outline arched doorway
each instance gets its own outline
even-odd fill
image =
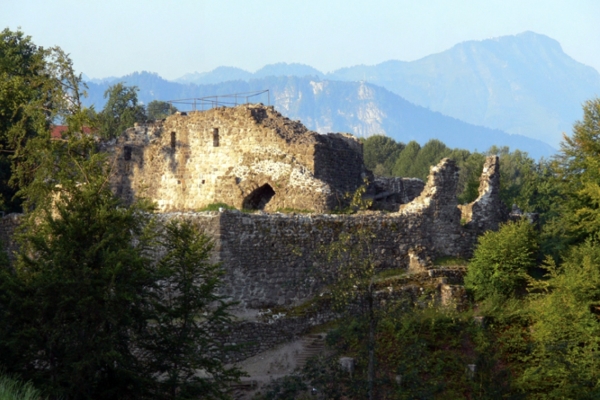
[[[253,191],[244,199],[243,204],[243,209],[256,210],[263,210],[267,204],[272,198],[276,194],[272,187],[268,184],[264,184],[264,185],[258,188]]]

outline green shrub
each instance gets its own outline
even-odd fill
[[[483,300],[489,298],[505,299],[514,295],[519,288],[524,286],[528,269],[535,267],[539,248],[537,234],[533,226],[527,220],[505,223],[498,232],[489,231],[479,238],[477,247],[469,264],[465,281],[466,288],[472,291],[476,300]]]

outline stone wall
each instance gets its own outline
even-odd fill
[[[111,182],[117,194],[130,201],[136,196],[144,196],[156,201],[160,211],[194,211],[214,203],[226,203],[237,208],[265,209],[271,211],[286,209],[325,211],[340,205],[345,193],[355,191],[368,173],[363,164],[361,143],[349,135],[336,134],[322,135],[307,130],[302,124],[282,116],[272,108],[259,105],[245,105],[229,108],[223,107],[200,112],[170,116],[166,120],[148,124],[142,124],[128,130],[120,137],[104,144],[103,149],[112,154],[114,165]]]
[[[224,294],[239,302],[241,306],[254,309],[298,304],[318,294],[325,283],[320,279],[328,265],[323,250],[339,238],[341,233],[351,233],[361,229],[371,232],[374,237],[371,244],[372,256],[380,269],[400,268],[408,270],[412,256],[424,260],[444,256],[469,257],[480,231],[461,225],[461,212],[457,206],[456,189],[458,169],[453,161],[445,159],[432,169],[422,194],[395,213],[367,212],[352,215],[256,213],[248,214],[235,210],[224,210],[219,213],[199,213],[171,214],[193,219],[203,229],[210,231],[215,239],[215,259],[221,261],[225,267]]]
[[[391,177],[375,177],[374,184],[376,192],[375,193],[376,198],[393,197],[395,202],[399,204],[405,204],[410,202],[421,194],[424,188],[425,184],[421,179],[415,178]]]
[[[500,223],[506,221],[509,216],[508,209],[502,202],[499,195],[500,191],[500,170],[499,157],[494,155],[486,158],[480,179],[479,194],[478,198],[471,203],[460,206],[461,214],[461,218],[469,229],[476,231],[480,234],[488,230],[497,230]]]

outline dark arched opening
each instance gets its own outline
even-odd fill
[[[266,184],[256,189],[245,198],[243,202],[243,208],[251,210],[263,210],[267,204],[272,198],[275,194],[275,192],[269,184]]]

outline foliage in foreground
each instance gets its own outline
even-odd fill
[[[377,334],[377,360],[374,390],[376,399],[454,399],[464,398],[495,399],[499,398],[518,399],[523,397],[513,388],[509,370],[503,365],[496,350],[498,344],[488,330],[474,320],[471,314],[431,309],[403,309],[402,310],[390,310],[380,322]],[[368,355],[366,351],[367,322],[359,318],[344,321],[327,335],[331,353],[313,359],[302,369],[291,376],[273,383],[258,399],[263,400],[311,398],[310,393],[321,399],[362,399],[368,397]],[[352,373],[342,368],[339,362],[341,355],[355,358],[356,367]],[[477,366],[473,373],[469,368],[470,364]]]
[[[507,298],[513,296],[520,287],[524,287],[527,277],[528,270],[536,266],[539,245],[537,239],[537,234],[533,225],[527,219],[516,222],[510,222],[502,225],[498,231],[489,231],[479,237],[477,246],[468,267],[468,271],[465,277],[465,286],[473,292],[476,300],[481,300],[492,297]]]
[[[232,305],[216,294],[222,274],[221,266],[210,262],[209,258],[212,247],[211,241],[188,221],[175,221],[167,223],[162,239],[162,245],[166,251],[158,266],[159,289],[152,305],[153,313],[153,322],[149,327],[149,340],[145,348],[149,350],[152,371],[160,375],[154,398],[179,399],[206,397],[217,399],[226,397],[222,390],[239,378],[240,374],[236,369],[225,368],[222,356],[228,349],[221,340],[231,321],[231,317],[227,310]],[[198,376],[198,371],[202,371],[203,376]]]
[[[106,399],[149,398],[158,399],[193,398],[201,392],[215,398],[226,398],[225,388],[240,375],[237,370],[223,368],[225,350],[214,336],[230,322],[227,305],[214,293],[220,281],[219,266],[208,262],[209,241],[187,223],[171,222],[161,240],[167,254],[156,267],[151,260],[149,249],[153,245],[155,228],[148,208],[142,204],[125,205],[107,188],[102,174],[89,173],[86,183],[64,182],[46,205],[33,212],[21,238],[22,248],[14,268],[5,264],[0,270],[0,308],[3,324],[0,330],[1,362],[9,371],[33,382],[53,398],[101,398]],[[78,162],[85,172],[98,167],[98,159],[92,157]],[[205,376],[196,376],[197,370],[204,370]]]
[[[41,394],[30,382],[24,383],[11,378],[5,375],[0,375],[0,400],[41,400],[42,398]]]
[[[560,267],[553,260],[548,259],[545,267],[548,271],[547,280],[535,281],[532,287],[533,293],[529,308],[532,320],[531,335],[534,347],[520,380],[521,387],[530,393],[530,398],[543,399],[583,398],[587,399],[600,398],[600,321],[600,247],[596,240],[590,240],[572,249]]]

